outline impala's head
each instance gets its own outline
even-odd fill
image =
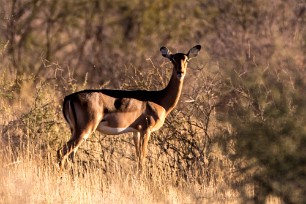
[[[195,46],[189,50],[187,54],[181,53],[171,54],[171,53],[168,48],[164,47],[161,47],[160,50],[162,54],[162,56],[168,58],[173,64],[177,74],[177,77],[179,80],[184,79],[185,73],[186,75],[187,64],[190,59],[197,56],[201,48],[201,46],[199,45],[197,45]]]

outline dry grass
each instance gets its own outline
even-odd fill
[[[225,190],[218,186],[209,186],[185,183],[176,185],[176,178],[164,179],[162,174],[155,172],[154,177],[149,178],[145,176],[138,178],[131,169],[128,173],[119,170],[106,174],[99,168],[90,168],[85,171],[82,167],[73,166],[74,172],[70,171],[60,173],[54,163],[45,162],[40,158],[33,159],[34,156],[28,157],[24,155],[15,160],[8,159],[2,156],[11,157],[6,153],[2,152],[0,172],[0,183],[1,187],[0,191],[1,199],[0,203],[99,203],[225,203],[238,203],[237,195],[229,189]]]

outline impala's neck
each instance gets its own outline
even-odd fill
[[[171,78],[168,84],[165,89],[162,90],[163,96],[161,100],[161,105],[165,108],[166,112],[166,115],[168,115],[174,108],[177,104],[179,100],[181,93],[183,85],[183,82],[184,76],[180,79],[178,79],[176,70],[174,67],[173,70]]]

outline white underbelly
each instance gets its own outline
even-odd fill
[[[100,132],[105,134],[114,135],[130,132],[134,132],[137,131],[137,130],[131,127],[118,128],[112,127],[107,126],[100,124],[97,129]]]

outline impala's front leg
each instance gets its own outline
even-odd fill
[[[147,153],[147,147],[151,132],[152,131],[148,130],[142,134],[140,140],[140,144],[141,144],[139,148],[140,152],[139,153],[139,162],[138,160],[139,171],[142,172],[142,168],[143,168],[145,162],[145,158]]]
[[[143,132],[133,132],[133,138],[135,146],[136,154],[137,170],[140,174],[142,170],[141,162],[142,164],[141,160],[142,156],[141,157],[142,153],[142,146],[143,142],[142,142],[145,135]]]
[[[141,133],[139,132],[133,132],[133,137],[135,148],[136,153],[137,163],[139,162],[140,148],[140,143]]]

